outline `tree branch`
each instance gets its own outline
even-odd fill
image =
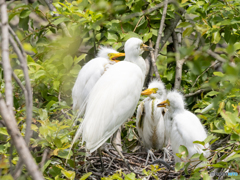
[[[183,8],[180,8],[176,11],[175,16],[174,18],[170,20],[169,24],[165,27],[164,31],[164,35],[161,40],[160,42],[161,46],[159,50],[160,51],[161,51],[167,41],[173,32],[181,18],[181,15],[186,12],[185,11]]]
[[[160,75],[159,75],[156,63],[155,59],[154,54],[151,50],[150,52],[152,64],[156,78],[160,81],[161,81]],[[152,47],[152,43],[150,39],[149,42],[149,46]]]
[[[174,88],[175,89],[176,89],[180,90],[181,86],[182,72],[182,68],[183,64],[186,60],[188,58],[180,59],[180,55],[178,49],[178,42],[177,35],[175,31],[174,30],[172,34],[173,40],[173,42],[175,50],[176,67],[175,79]]]
[[[60,26],[63,31],[64,35],[68,37],[72,37],[69,32],[65,23],[63,21],[61,24],[60,22]],[[56,11],[56,9],[53,5],[53,3],[52,5],[53,0],[44,0],[47,5],[48,6],[50,11]],[[53,16],[60,16],[58,14],[54,14]]]
[[[7,8],[6,4],[4,0],[0,0],[1,17],[2,27],[1,26],[2,32],[2,59],[4,72],[5,88],[6,88],[5,92],[6,104],[9,110],[12,111],[13,103],[13,97],[12,90],[13,90],[12,86],[11,73],[12,71],[9,58],[9,48],[8,50],[9,44],[9,40],[8,23],[8,19]]]
[[[30,81],[28,73],[28,70],[26,58],[25,54],[22,54],[20,50],[15,42],[11,36],[9,36],[10,42],[12,45],[14,50],[18,57],[20,61],[22,66],[21,66],[23,70],[25,80],[26,88],[27,93],[25,93],[26,109],[26,126],[25,139],[27,146],[29,143],[29,141],[32,133],[31,132],[32,113],[32,93]],[[20,44],[19,44],[20,46],[22,45]],[[22,49],[23,51],[23,48]]]
[[[13,142],[19,155],[23,161],[26,166],[27,170],[30,174],[34,180],[44,180],[42,173],[39,171],[38,167],[35,162],[26,144],[26,143],[21,135],[21,134],[18,129],[17,124],[12,111],[7,107],[5,102],[2,97],[2,95],[0,92],[0,113],[5,123],[8,130],[9,135],[10,135]]]
[[[226,61],[226,60],[211,50],[209,50],[211,49],[207,50],[207,53],[214,58],[219,61],[223,63],[227,62]]]
[[[165,21],[167,11],[168,1],[169,0],[164,0],[164,7],[162,16],[159,29],[157,40],[156,42],[154,56],[156,60],[157,58],[157,57],[159,50],[159,46],[161,39],[163,30],[163,26]]]
[[[212,90],[209,88],[205,89],[200,89],[193,93],[185,94],[184,97],[189,97],[199,94],[203,92],[208,92]]]

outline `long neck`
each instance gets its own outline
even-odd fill
[[[145,76],[146,72],[146,64],[144,60],[141,56],[137,56],[136,58],[136,56],[132,56],[128,54],[125,56],[125,57],[124,61],[128,61],[133,63],[139,66],[142,71],[144,76]]]

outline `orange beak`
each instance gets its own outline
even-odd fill
[[[156,88],[151,88],[149,89],[144,90],[146,91],[142,91],[141,95],[149,95],[155,93],[156,93],[157,89],[156,91]]]
[[[125,53],[111,53],[109,54],[110,60],[117,62],[118,62],[120,61],[115,59],[119,57],[125,56]]]
[[[166,107],[167,105],[170,106],[170,104],[169,100],[166,100],[162,102],[158,104],[157,103],[157,107]]]

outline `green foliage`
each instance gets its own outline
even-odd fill
[[[157,38],[160,21],[162,17],[162,9],[158,9],[150,13],[143,14],[143,11],[154,7],[162,1],[158,0],[113,1],[99,0],[94,1],[82,0],[71,1],[55,0],[54,4],[56,12],[43,11],[41,1],[36,1],[32,4],[26,5],[18,1],[14,2],[14,7],[8,10],[10,24],[16,17],[19,21],[16,33],[28,55],[27,60],[30,79],[33,92],[33,122],[31,127],[33,131],[33,136],[30,143],[31,148],[38,150],[31,152],[37,163],[41,162],[43,152],[48,148],[50,152],[50,156],[41,169],[46,179],[87,179],[92,173],[77,175],[73,169],[79,169],[84,161],[84,153],[77,151],[78,146],[74,145],[69,155],[68,153],[77,126],[72,126],[73,113],[71,109],[71,90],[81,66],[95,56],[96,47],[100,45],[109,45],[119,51],[123,50],[124,42],[131,37],[140,37],[146,44],[150,40],[155,43]],[[213,144],[229,136],[231,141],[212,151],[213,155],[207,159],[201,154],[194,154],[189,161],[177,163],[175,167],[176,171],[188,173],[186,169],[190,167],[190,161],[197,159],[205,161],[205,165],[190,172],[190,179],[199,179],[199,175],[204,179],[209,179],[208,166],[212,172],[216,168],[230,169],[237,172],[240,163],[239,152],[240,130],[240,106],[239,102],[240,98],[240,62],[239,55],[240,45],[239,41],[240,9],[239,1],[223,1],[211,0],[207,2],[182,0],[180,4],[186,11],[176,29],[182,31],[182,41],[179,50],[180,59],[188,59],[183,66],[181,89],[185,94],[207,87],[209,91],[185,99],[189,110],[197,114],[208,131],[209,135],[202,143],[198,141],[193,143],[205,145],[207,143]],[[174,88],[176,64],[173,54],[168,52],[166,46],[161,50],[168,57],[158,56],[157,61],[157,66],[162,80],[168,89]],[[0,163],[0,169],[2,169],[1,179],[11,179],[10,173],[10,165],[8,159],[10,155],[10,138],[5,127],[0,127],[0,152],[2,156]],[[26,124],[24,94],[18,85],[14,81],[14,101],[15,115],[20,131],[24,137]],[[125,123],[122,133],[124,151],[136,151],[139,147],[136,135],[135,117]],[[218,54],[228,62],[223,64],[221,73],[213,68],[206,69],[216,60],[205,52],[210,49]],[[24,76],[15,53],[10,49],[11,64],[15,73],[24,85]],[[137,179],[135,173],[125,174],[120,170],[110,177],[105,177],[102,179]],[[173,4],[169,4],[165,24],[169,24],[177,9]],[[151,166],[151,170],[143,170],[144,176],[158,178],[155,173],[161,170],[156,166]],[[187,148],[181,145],[177,157],[186,158],[188,154]],[[2,68],[0,68],[0,92],[5,93]],[[34,13],[40,18],[46,21],[42,24],[37,24],[30,14]],[[16,165],[19,159],[15,148],[12,153],[12,164]],[[66,24],[71,37],[65,36],[61,26],[62,21]],[[77,163],[74,158],[67,158],[78,156],[81,163]],[[83,53],[78,47],[88,47]],[[53,14],[60,14],[54,18]],[[233,156],[227,156],[233,152]],[[179,179],[185,179],[181,175]]]

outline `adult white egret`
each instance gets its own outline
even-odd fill
[[[73,106],[73,110],[75,111],[79,110],[79,116],[83,115],[84,114],[87,101],[89,95],[92,89],[96,83],[107,70],[108,69],[117,62],[119,62],[115,58],[126,55],[124,53],[120,53],[115,50],[111,48],[105,47],[100,47],[100,49],[97,55],[97,57],[91,60],[83,66],[79,73],[73,88],[72,91]]]
[[[126,41],[124,49],[125,51],[125,59],[111,67],[108,71],[104,73],[93,88],[89,97],[87,105],[84,119],[77,132],[73,140],[73,144],[81,133],[82,135],[82,141],[87,143],[85,144],[87,151],[93,152],[97,149],[109,138],[114,134],[117,130],[128,118],[132,116],[137,105],[140,96],[144,81],[145,76],[146,66],[144,59],[140,56],[144,50],[151,50],[151,48],[143,44],[143,41],[137,38],[131,38]],[[117,145],[113,143],[114,148],[115,148],[128,166],[130,168],[127,162],[120,151],[118,150]]]
[[[197,153],[201,154],[202,152],[205,157],[207,157],[211,154],[209,150],[204,151],[202,150],[209,147],[209,143],[205,144],[205,148],[204,145],[192,143],[195,141],[203,141],[206,139],[207,135],[205,130],[198,117],[194,114],[184,108],[184,100],[182,95],[175,91],[173,91],[168,93],[166,100],[158,104],[158,107],[166,107],[168,110],[164,116],[165,124],[165,129],[167,138],[170,138],[172,148],[174,155],[175,163],[182,162],[180,158],[176,156],[180,145],[184,145],[188,150],[188,160],[193,154]],[[193,165],[199,162],[193,162],[192,165]]]
[[[157,104],[158,104],[163,101],[166,97],[166,92],[165,87],[163,83],[157,80],[153,80],[149,85],[147,89],[140,94],[144,95],[148,95],[150,97],[145,98],[139,105],[137,111],[136,122],[138,133],[142,141],[143,145],[147,150],[147,154],[148,153],[145,165],[147,164],[150,155],[152,159],[152,161],[156,160],[156,158],[151,150],[152,148],[156,150],[162,149],[164,145],[165,141],[165,131],[163,114],[161,113],[164,113],[164,108],[157,108]]]

